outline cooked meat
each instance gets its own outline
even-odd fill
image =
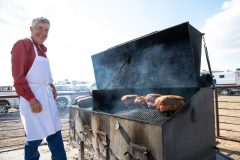
[[[80,108],[86,108],[94,106],[93,105],[93,101],[92,96],[79,96],[77,100],[77,104],[78,104]]]
[[[137,95],[125,95],[121,97],[121,101],[125,104],[126,107],[128,107],[132,105],[134,105],[134,100],[139,96]]]
[[[92,97],[90,96],[77,96],[79,97],[74,98],[78,101],[87,97]]]
[[[147,107],[147,104],[145,100],[145,96],[140,96],[136,98],[135,97],[134,104],[135,104],[140,107],[144,107],[143,108]]]
[[[153,94],[147,94],[144,99],[145,99],[146,104],[147,102],[148,107],[153,107],[155,102],[155,99],[161,96],[160,94],[156,94],[152,93]]]
[[[162,112],[166,112],[171,111],[173,112],[180,108],[184,103],[184,98],[180,96],[174,95],[166,95],[156,98],[154,106],[155,107]]]

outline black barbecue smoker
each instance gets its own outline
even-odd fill
[[[215,160],[218,156],[216,153],[216,148],[214,122],[214,112],[213,91],[205,81],[207,79],[200,77],[201,54],[202,40],[202,34],[187,22],[161,31],[155,32],[116,46],[99,53],[92,56],[93,66],[98,90],[92,90],[92,101],[91,105],[74,105],[70,107],[70,140],[79,147],[81,152],[81,159],[84,159],[84,154],[91,154],[94,159],[119,160],[208,160]],[[155,109],[139,108],[135,106],[126,108],[120,100],[123,95],[131,94],[144,95],[151,93],[157,93],[167,95],[171,94],[182,96],[186,100],[183,106],[171,115],[166,115]]]

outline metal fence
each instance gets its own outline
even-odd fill
[[[229,86],[225,85],[227,86],[216,86],[214,90],[215,96],[215,111],[216,131],[216,137],[222,139],[238,142],[240,142],[240,96],[238,91],[237,93],[237,91],[240,87],[239,85],[232,86],[234,85]],[[229,91],[236,91],[235,93],[231,92]],[[228,91],[228,94],[226,94],[225,95],[226,91]],[[225,93],[224,94],[220,94],[223,93]]]
[[[224,95],[220,95],[222,89],[226,89],[230,87],[233,88],[240,88],[240,85],[235,85],[237,86],[219,86],[215,87],[214,91],[215,95],[215,112],[216,132],[216,137],[222,139],[238,142],[240,142],[240,96],[237,92],[235,95],[230,95],[226,96]],[[18,99],[19,101],[19,96],[15,95],[6,95],[0,94],[0,100],[7,99]],[[0,91],[1,92],[10,92],[8,91]],[[5,139],[1,136],[1,140]],[[13,130],[17,130],[14,128],[10,129]],[[15,106],[16,109],[19,106]],[[0,119],[2,121],[5,119]],[[8,132],[6,127],[6,132]],[[25,136],[21,134],[20,136]],[[11,138],[9,137],[4,137],[7,138]]]

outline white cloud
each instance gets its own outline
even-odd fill
[[[16,0],[0,0],[0,24],[1,28],[0,33],[0,65],[1,63],[0,71],[1,77],[0,84],[12,83],[11,68],[11,57],[10,52],[13,45],[17,40],[30,36],[29,27],[33,18],[41,16],[46,17],[50,20],[51,26],[48,39],[46,40],[45,44],[48,48],[48,56],[51,62],[52,72],[55,80],[58,80],[67,78],[69,79],[94,80],[94,78],[91,60],[91,55],[99,52],[118,43],[122,42],[122,37],[115,32],[112,28],[111,23],[106,20],[98,20],[87,13],[94,13],[90,11],[86,12],[87,11],[82,12],[80,3],[77,8],[67,1],[63,0],[55,0],[51,1],[47,0],[42,0],[37,6],[35,1],[29,0],[22,0],[21,3]]]
[[[206,38],[210,59],[211,65],[213,70],[225,70],[229,69],[234,70],[237,68],[240,68],[240,26],[240,1],[238,0],[232,0],[230,1],[226,1],[222,6],[222,11],[219,13],[208,19],[207,20],[203,30],[206,34]],[[205,69],[207,68],[205,63],[202,68]]]

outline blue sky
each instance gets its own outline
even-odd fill
[[[90,56],[113,46],[158,30],[161,30],[187,21],[200,31],[206,33],[206,37],[212,69],[217,70],[223,70],[240,68],[239,60],[240,58],[240,5],[239,0],[213,0],[209,1],[205,0],[198,1],[190,0],[128,0],[115,1],[111,0],[100,0],[102,1],[92,0],[87,1],[79,0],[43,0],[39,1],[31,0],[0,0],[0,77],[0,85],[12,83],[11,70],[11,57],[10,52],[13,45],[18,39],[29,37],[30,35],[29,27],[33,18],[42,16],[48,18],[51,22],[51,26],[49,36],[45,44],[48,48],[48,56],[50,60],[53,75],[55,80],[68,79],[74,79],[94,81],[94,78]],[[202,59],[202,69],[207,69],[205,59]]]

